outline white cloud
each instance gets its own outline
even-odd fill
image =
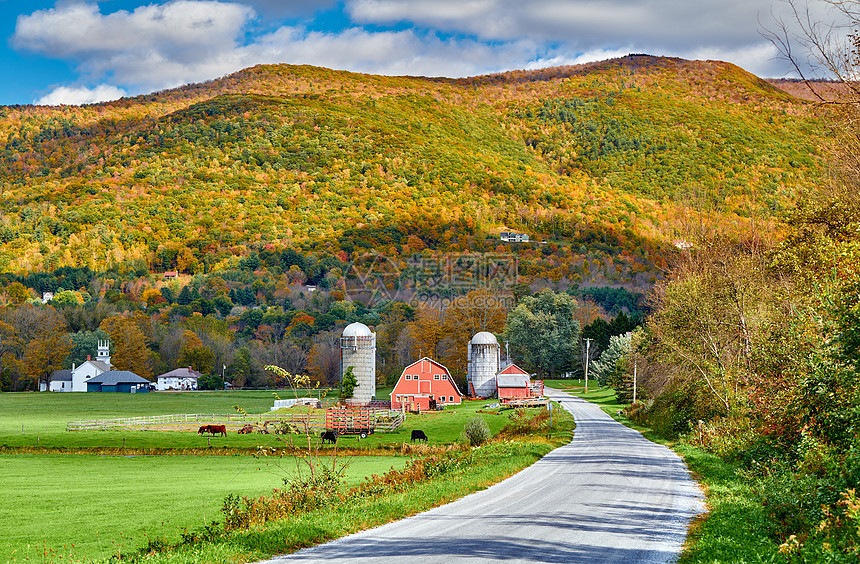
[[[648,39],[658,39],[670,43],[693,40],[709,42],[717,36],[722,40],[757,40],[757,13],[768,14],[772,0],[598,0],[435,0],[348,0],[346,9],[357,23],[383,23],[410,22],[416,25],[471,34],[484,39],[507,40],[523,37],[552,41],[578,42],[589,48],[600,43],[638,42]]]
[[[254,7],[263,13],[310,14],[315,7],[312,0],[247,0],[230,2],[183,0],[141,6],[132,11],[101,12],[99,7],[108,5],[75,0],[19,17],[11,43],[18,49],[70,62],[81,76],[77,84],[111,83],[136,94],[214,78],[260,63],[309,64],[368,73],[461,77],[507,70],[589,62],[637,52],[684,57],[728,60],[764,77],[785,74],[773,48],[758,35],[757,14],[769,17],[770,0],[484,0],[346,0],[345,11],[357,22],[350,27],[325,32],[261,21]],[[87,90],[68,86],[39,99],[72,103]],[[394,31],[364,29],[357,24],[398,25],[406,22],[416,28]],[[335,0],[322,0],[321,9],[331,8]]]
[[[35,105],[80,105],[114,100],[127,95],[126,91],[120,88],[106,84],[101,84],[92,89],[84,87],[72,87],[62,86],[55,89],[48,94],[34,101]]]
[[[441,39],[434,34],[419,34],[411,30],[392,32],[371,32],[358,28],[350,28],[338,33],[309,32],[300,27],[284,27],[240,51],[240,59],[249,62],[276,62],[287,61],[298,64],[309,64],[353,71],[391,75],[417,75],[459,77],[506,69],[513,65],[525,65],[536,54],[533,42],[521,41],[492,46],[473,40]]]
[[[160,5],[141,6],[132,12],[120,11],[109,14],[101,14],[96,4],[69,4],[19,17],[12,40],[14,47],[47,56],[76,62],[79,71],[97,79],[112,74],[115,82],[147,88],[161,88],[213,77],[235,69],[230,60],[248,23],[254,16],[253,9],[243,5],[209,1],[191,1],[183,0]]]

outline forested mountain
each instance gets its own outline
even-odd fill
[[[78,107],[0,107],[0,171],[3,189],[0,222],[0,272],[23,274],[69,267],[132,272],[176,270],[190,274],[234,268],[254,254],[295,248],[346,263],[370,249],[397,260],[421,251],[509,251],[497,239],[501,231],[519,231],[548,244],[515,246],[523,276],[580,282],[648,284],[658,277],[671,243],[706,225],[731,232],[747,229],[752,222],[766,228],[799,189],[818,178],[818,126],[810,105],[729,64],[634,55],[602,63],[456,80],[371,76],[304,66],[259,66],[210,82],[114,102]]]

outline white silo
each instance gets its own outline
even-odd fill
[[[500,346],[495,336],[488,332],[478,332],[469,342],[467,353],[467,371],[468,391],[469,395],[480,397],[490,397],[496,394],[496,376],[499,371],[500,361]]]
[[[353,397],[348,403],[356,405],[367,405],[375,395],[376,367],[375,363],[376,347],[376,335],[364,324],[356,322],[347,326],[343,331],[341,338],[341,379],[351,365],[357,382]]]

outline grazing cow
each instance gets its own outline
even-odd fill
[[[324,431],[321,435],[322,443],[324,444],[327,442],[331,444],[336,444],[338,437],[338,433],[334,431]]]
[[[428,439],[425,433],[421,430],[412,430],[411,435],[411,441],[413,442],[417,440],[422,442],[422,440],[426,443]]]
[[[214,435],[219,434],[226,437],[226,425],[202,425],[198,430],[198,435],[202,435],[207,432],[214,436]]]
[[[240,429],[238,431],[239,434],[249,434],[253,432],[253,426],[249,424],[246,424]]]

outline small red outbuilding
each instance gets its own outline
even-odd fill
[[[498,398],[501,400],[527,398],[537,395],[542,395],[542,381],[539,393],[532,384],[528,373],[513,363],[499,372],[496,377]]]
[[[391,404],[393,409],[399,409],[403,406],[413,411],[427,410],[431,409],[431,400],[435,401],[436,405],[461,404],[462,395],[452,378],[447,368],[435,361],[426,357],[406,367],[403,371],[391,394]]]

